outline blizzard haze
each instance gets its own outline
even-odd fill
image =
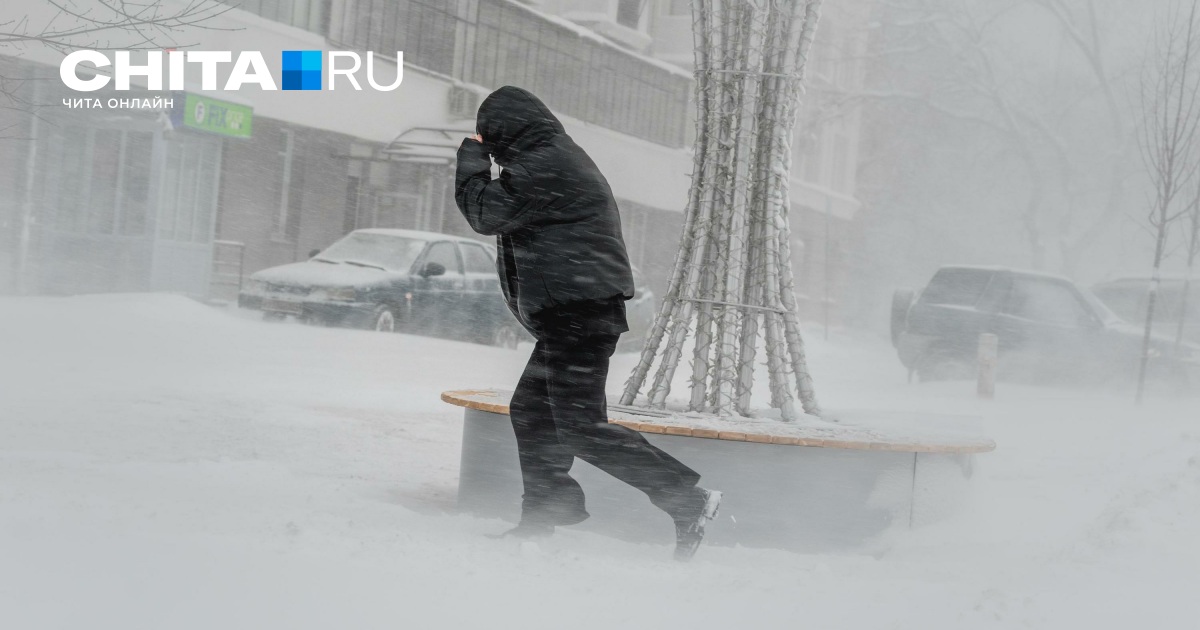
[[[951,416],[997,444],[964,467],[970,485],[934,523],[899,523],[853,547],[804,551],[706,544],[689,564],[673,562],[671,546],[570,526],[536,542],[492,538],[514,524],[471,514],[457,505],[464,411],[438,398],[445,390],[513,389],[534,346],[502,304],[495,274],[496,238],[474,234],[454,203],[455,154],[486,94],[510,84],[540,96],[611,185],[638,288],[606,388],[618,400],[668,288],[683,227],[697,139],[691,3],[672,0],[4,0],[0,5],[0,628],[194,629],[233,628],[536,628],[1099,629],[1196,628],[1200,607],[1200,290],[1192,279],[1200,257],[1200,0],[823,0],[790,150],[787,221],[796,310],[824,420],[890,414]],[[198,65],[187,65],[182,88],[152,92],[138,75],[128,91],[71,92],[58,75],[63,57],[80,49],[129,53],[136,64],[167,51],[260,52],[274,81],[283,84],[285,51],[354,52],[380,85],[404,79],[395,91],[336,89],[295,90],[221,90],[233,64],[217,69],[217,90],[203,87]],[[429,241],[456,242],[449,291],[417,306],[369,302],[372,289],[414,281]],[[411,239],[406,255],[320,253],[356,229]],[[978,395],[980,333],[999,335],[994,400]],[[673,380],[668,407],[687,406],[692,341]],[[752,392],[765,402],[767,350],[760,343]],[[80,65],[78,78],[111,77],[115,68]],[[723,512],[710,528],[734,527],[739,514]],[[912,436],[938,428],[914,420]],[[763,491],[758,501],[795,501]]]
[[[510,524],[454,513],[461,411],[438,401],[439,391],[462,387],[509,387],[531,346],[514,351],[400,335],[268,324],[222,313],[179,297],[122,295],[2,301],[4,408],[0,502],[0,609],[12,627],[387,627],[399,624],[438,627],[557,628],[567,619],[580,628],[730,627],[943,628],[1182,627],[1197,615],[1200,551],[1193,535],[1200,512],[1200,433],[1194,401],[1153,401],[1137,408],[1126,395],[1011,386],[993,403],[979,402],[965,382],[910,386],[884,343],[847,334],[811,343],[812,360],[827,407],[926,411],[978,415],[1000,447],[979,459],[969,502],[953,518],[923,529],[896,532],[853,553],[805,554],[746,548],[703,547],[692,564],[672,563],[668,546],[638,544],[564,528],[546,542],[522,543],[487,539]],[[626,353],[615,362],[609,390],[617,394],[634,357]],[[80,309],[92,314],[87,329],[73,325]]]

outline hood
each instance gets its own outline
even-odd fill
[[[1107,325],[1108,330],[1136,348],[1139,354],[1144,335],[1144,327],[1120,320]],[[1164,353],[1175,348],[1175,342],[1173,334],[1169,335],[1156,330],[1151,333],[1150,341],[1152,348]],[[1180,349],[1185,357],[1200,358],[1200,345],[1184,339],[1180,345]]]
[[[543,102],[527,90],[512,86],[504,86],[491,93],[480,105],[477,115],[477,132],[483,139],[485,147],[499,165],[505,166],[522,153],[551,140],[554,136],[565,133],[564,127]]]
[[[374,284],[401,274],[370,267],[363,267],[342,263],[333,264],[314,261],[305,261],[265,269],[251,275],[252,279],[278,284],[308,287],[358,287]]]

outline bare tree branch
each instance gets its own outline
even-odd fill
[[[181,37],[197,29],[214,30],[237,30],[216,27],[211,21],[234,8],[217,0],[190,0],[182,4],[165,3],[161,0],[146,0],[142,2],[127,0],[91,0],[81,3],[70,0],[44,0],[55,12],[43,22],[35,23],[28,14],[0,24],[0,45],[17,54],[34,47],[46,47],[64,54],[77,49],[111,50],[160,50],[164,48],[185,48],[195,45],[178,41]],[[32,102],[24,89],[33,78],[0,75],[0,107],[34,113],[40,104]]]
[[[1151,356],[1151,336],[1155,314],[1162,262],[1168,253],[1167,240],[1172,224],[1189,212],[1191,203],[1181,209],[1176,207],[1176,199],[1186,187],[1197,179],[1200,117],[1200,0],[1188,0],[1186,8],[1176,5],[1162,18],[1152,40],[1141,82],[1142,125],[1138,138],[1146,170],[1153,187],[1153,198],[1145,221],[1154,229],[1155,243],[1152,278],[1149,285],[1136,397],[1139,404],[1143,398],[1147,372]]]

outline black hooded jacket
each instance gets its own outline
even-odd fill
[[[505,299],[518,320],[531,331],[536,327],[532,317],[543,310],[618,296],[626,300],[634,296],[633,276],[622,235],[618,208],[607,181],[587,154],[568,136],[560,122],[538,98],[524,89],[506,85],[487,96],[477,114],[477,131],[484,143],[466,138],[458,148],[455,197],[460,210],[475,232],[497,236],[499,253],[497,264]],[[499,179],[491,179],[489,154],[502,169]]]

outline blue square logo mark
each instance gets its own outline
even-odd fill
[[[322,90],[322,50],[301,50],[299,51],[282,51],[283,90]]]

